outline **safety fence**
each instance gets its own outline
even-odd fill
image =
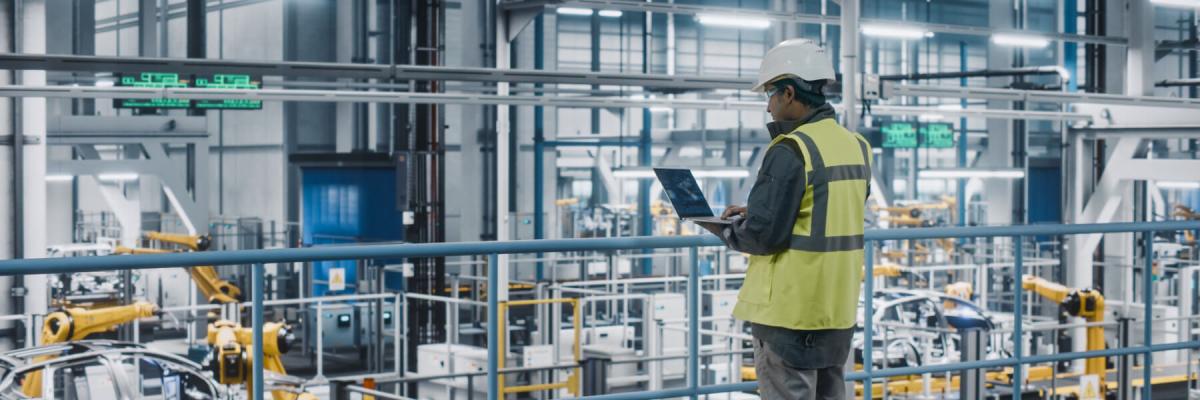
[[[262,360],[264,264],[340,260],[390,259],[488,255],[488,272],[495,272],[502,254],[637,250],[676,248],[689,249],[690,269],[687,278],[688,330],[687,387],[676,389],[591,396],[586,399],[657,399],[756,390],[756,382],[704,386],[700,385],[700,295],[700,261],[697,248],[722,245],[715,236],[686,236],[681,237],[644,237],[415,244],[372,244],[325,247],[159,254],[118,257],[88,257],[0,261],[0,276],[23,274],[52,274],[131,269],[144,269],[214,265],[250,265],[253,273],[252,306],[254,360]],[[1023,355],[1022,340],[1014,340],[1012,357],[896,368],[875,368],[872,358],[874,351],[873,301],[864,301],[864,328],[863,370],[846,374],[846,381],[862,381],[864,394],[872,394],[873,379],[1005,367],[1013,367],[1012,393],[1022,393],[1022,365],[1102,357],[1143,355],[1143,382],[1151,382],[1153,352],[1200,348],[1200,342],[1182,338],[1179,342],[1153,344],[1153,279],[1143,279],[1144,345],[1103,350],[1039,355]],[[1166,222],[978,227],[953,227],[871,230],[865,233],[866,253],[864,277],[874,276],[874,250],[881,241],[959,238],[1012,238],[1014,247],[1013,287],[1016,292],[1014,310],[1022,310],[1023,237],[1116,233],[1141,233],[1144,277],[1152,277],[1154,232],[1200,230],[1200,221],[1170,221]],[[495,317],[502,308],[499,296],[487,295],[488,355],[487,385],[489,398],[498,399],[501,378],[499,319]],[[263,368],[255,366],[254,370],[254,399],[263,399]],[[501,277],[496,273],[488,273],[488,288],[501,288]],[[1022,318],[1014,318],[1013,338],[1021,338],[1023,333]],[[864,299],[874,299],[873,284],[864,285]],[[1150,384],[1144,384],[1142,399],[1151,399]]]

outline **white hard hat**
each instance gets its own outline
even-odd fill
[[[783,42],[768,51],[762,61],[755,85],[751,90],[757,92],[762,92],[766,89],[766,85],[781,78],[798,78],[805,81],[826,80],[832,80],[836,79],[832,64],[824,49],[807,39],[791,39]]]

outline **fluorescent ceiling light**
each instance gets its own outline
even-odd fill
[[[138,179],[138,174],[134,173],[113,173],[109,174],[101,174],[97,175],[97,179],[101,181],[113,182],[132,181]]]
[[[1016,179],[1023,178],[1025,174],[1024,170],[1014,169],[998,169],[994,170],[980,169],[932,169],[919,171],[919,177],[932,179],[941,178],[946,179],[969,178],[981,178],[986,179],[990,178],[1001,179]]]
[[[605,17],[615,18],[620,17],[624,14],[619,10],[602,10],[598,12],[598,16]]]
[[[746,178],[750,175],[748,170],[739,168],[733,168],[729,169],[721,169],[699,170],[693,170],[693,175],[698,178]]]
[[[736,28],[757,29],[761,30],[769,28],[771,24],[770,20],[758,18],[706,14],[701,14],[696,17],[700,24],[707,26]]]
[[[67,174],[56,174],[52,175],[46,175],[44,179],[47,182],[69,182],[73,180],[75,176]]]
[[[940,104],[935,107],[939,110],[952,111],[956,111],[963,110],[963,107],[959,104],[947,103],[945,104]]]
[[[1195,190],[1200,190],[1200,181],[1159,181],[1155,183],[1159,188],[1164,189],[1172,189]]]
[[[612,172],[613,177],[623,179],[637,179],[654,178],[655,176],[654,171],[647,169],[619,169]]]
[[[657,106],[653,106],[655,107],[649,107],[650,112],[655,113],[667,113],[672,111],[673,109],[669,107]]]
[[[1050,40],[1044,37],[1039,36],[1015,34],[998,33],[992,35],[992,42],[998,45],[1007,46],[1031,48],[1043,48],[1049,45]]]
[[[924,122],[935,121],[939,121],[944,120],[945,116],[941,114],[931,113],[927,113],[925,114],[921,114],[918,116],[918,120]]]
[[[594,13],[592,9],[583,8],[561,7],[556,9],[557,14],[563,15],[580,16],[590,16]]]
[[[115,85],[115,81],[111,79],[99,79],[95,81],[94,86],[97,87],[112,87]]]
[[[1167,7],[1184,8],[1200,8],[1200,1],[1194,0],[1151,0],[1151,3],[1161,6]]]
[[[862,34],[867,36],[898,39],[918,39],[925,38],[930,32],[915,28],[909,27],[889,25],[877,25],[870,24],[862,26],[861,30]]]

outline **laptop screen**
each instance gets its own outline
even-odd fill
[[[675,169],[655,168],[654,170],[668,197],[680,218],[710,217],[714,215],[690,170],[686,169]]]

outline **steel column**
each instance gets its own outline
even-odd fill
[[[253,265],[253,307],[252,311],[253,325],[253,367],[253,398],[256,400],[265,400],[264,393],[265,393],[263,371],[265,367],[263,351],[263,334],[264,324],[263,320],[264,296],[264,279],[265,269],[263,263],[257,263]]]
[[[874,287],[874,274],[873,276],[875,241],[866,241],[864,251],[865,255],[864,260],[864,288],[865,292],[863,297],[864,309],[864,331],[863,370],[868,376],[863,382],[863,388],[864,398],[870,398],[867,396],[873,396],[873,383],[870,375],[873,370],[874,331],[873,321],[874,303],[873,305]]]
[[[488,256],[487,274],[488,280],[487,295],[488,309],[487,320],[488,366],[487,365],[488,398],[494,400],[502,397],[498,394],[499,388],[499,380],[498,367],[499,357],[498,353],[499,339],[498,324],[500,316],[498,302],[497,289],[500,284],[499,280],[498,255],[494,253]]]
[[[1013,340],[1014,358],[1019,363],[1013,365],[1012,392],[1013,399],[1020,399],[1024,377],[1020,361],[1023,357],[1023,299],[1024,295],[1022,283],[1023,261],[1023,243],[1022,236],[1013,236],[1015,256],[1012,275],[1014,291],[1014,325]]]
[[[534,239],[544,239],[545,233],[544,180],[545,176],[544,165],[545,152],[544,111],[543,106],[535,106],[533,119],[534,129],[534,158],[533,175],[534,181],[533,185],[534,211]],[[544,15],[539,15],[534,20],[534,68],[540,70],[544,68]],[[541,281],[544,276],[544,265],[540,260],[536,265],[536,280]],[[541,89],[543,85],[537,82],[534,89]],[[537,258],[542,258],[544,253],[538,253]],[[535,95],[541,95],[542,91],[536,91]]]
[[[700,293],[699,276],[700,272],[698,251],[697,247],[690,247],[689,252],[690,268],[688,276],[688,302],[689,346],[687,380],[689,389],[695,391],[700,385],[699,367],[700,335],[699,321],[700,317]],[[690,398],[697,399],[696,394],[692,394]]]
[[[968,161],[968,138],[967,119],[965,116],[960,118],[959,141],[957,148],[957,166],[960,168],[966,168]],[[966,191],[967,179],[961,178],[957,180],[957,226],[966,226],[966,204],[968,200],[966,196]],[[967,71],[967,49],[965,41],[959,41],[960,70],[964,72]],[[960,107],[965,110],[967,107],[967,99],[964,98],[960,100]],[[960,86],[966,87],[968,78],[964,76],[960,80]]]
[[[1153,243],[1154,231],[1148,229],[1144,234],[1143,250],[1145,255],[1143,268],[1144,312],[1144,325],[1143,346],[1148,348],[1144,355],[1143,376],[1143,400],[1152,400],[1152,387],[1151,383],[1153,359],[1153,352],[1149,348],[1152,344],[1153,300],[1154,302],[1153,289],[1154,278],[1153,267]],[[1190,320],[1180,322],[1191,324]]]

